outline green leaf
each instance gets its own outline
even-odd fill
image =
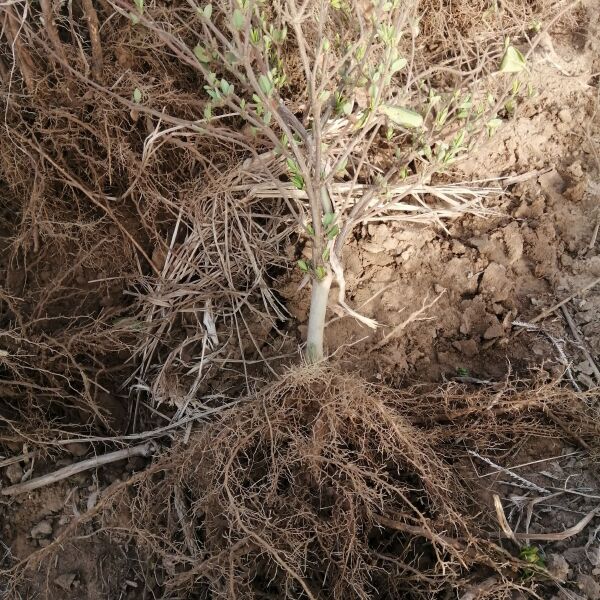
[[[348,162],[348,158],[344,158],[340,163],[336,170],[336,174],[340,174],[340,175],[345,173]]]
[[[463,129],[454,137],[451,144],[453,148],[457,148],[461,147],[464,141],[465,135],[466,133],[464,129]]]
[[[236,8],[233,13],[232,22],[234,29],[239,31],[243,29],[245,24],[245,17],[241,10]]]
[[[224,56],[226,65],[235,65],[239,62],[238,60],[238,56],[234,53],[229,51],[225,51]]]
[[[204,117],[206,120],[210,120],[212,117],[212,106],[210,103],[206,105],[203,112],[204,112]]]
[[[304,189],[304,180],[302,176],[296,174],[291,176],[291,181],[296,188],[300,190]]]
[[[322,220],[324,227],[328,227],[332,224],[335,219],[335,213],[325,213]]]
[[[326,277],[327,273],[326,269],[322,266],[318,266],[315,270],[315,274],[318,280],[322,280]]]
[[[530,29],[536,33],[540,33],[542,26],[542,22],[536,19],[535,18],[530,25]]]
[[[138,24],[140,20],[139,16],[136,14],[132,12],[130,12],[129,15],[129,17],[131,21],[134,26]]]
[[[437,94],[435,94],[433,90],[430,90],[429,93],[428,101],[429,103],[432,107],[437,105],[441,100],[441,96]]]
[[[300,170],[299,167],[295,161],[291,158],[287,158],[286,160],[286,164],[289,170],[292,174],[300,174]]]
[[[203,15],[208,21],[211,18],[213,9],[212,4],[207,4],[203,9]]]
[[[222,91],[224,95],[226,95],[230,94],[233,90],[233,85],[229,84],[225,79],[221,79],[220,86]]]
[[[436,124],[442,127],[445,123],[447,119],[448,115],[448,107],[444,107],[441,111],[437,113],[436,118]]]
[[[319,95],[318,97],[320,102],[323,103],[327,102],[331,95],[331,92],[328,90],[323,90]]]
[[[380,112],[387,116],[391,121],[398,125],[408,128],[418,128],[423,126],[423,117],[418,113],[412,110],[403,107],[391,105],[383,105],[379,107]]]
[[[408,63],[407,59],[403,58],[399,58],[395,60],[394,60],[391,65],[391,69],[392,73],[394,73],[404,68]]]
[[[356,123],[355,128],[358,130],[363,128],[366,124],[368,120],[371,113],[370,109],[364,111],[358,115],[359,117],[358,121]]]
[[[341,106],[343,114],[347,115],[347,116],[351,114],[353,107],[354,103],[351,99],[350,101],[344,102],[345,103]]]
[[[210,55],[204,47],[198,44],[194,48],[194,53],[197,59],[202,63],[209,63],[211,59]]]
[[[271,36],[275,44],[280,44],[286,39],[287,35],[287,27],[284,26],[281,30],[273,28],[271,32]]]
[[[140,14],[143,14],[144,10],[144,0],[134,0],[134,3]]]
[[[431,146],[427,144],[423,144],[425,145],[420,149],[420,153],[424,156],[430,161],[434,158],[432,153]]]
[[[297,261],[297,265],[299,269],[303,272],[307,273],[309,270],[309,266],[307,262],[304,260],[302,259]]]
[[[289,158],[285,161],[290,172],[290,179],[293,184],[297,189],[301,190],[305,188],[305,183],[299,168],[293,159]],[[314,232],[310,235],[314,235]]]
[[[307,223],[305,226],[305,228],[307,232],[310,236],[314,236],[315,234],[314,228],[313,227],[311,223]]]
[[[488,121],[486,125],[487,133],[489,137],[492,137],[495,132],[502,123],[502,120],[499,118],[494,118],[489,121]]]
[[[545,562],[542,556],[541,556],[539,548],[532,546],[525,546],[520,549],[519,558],[524,561],[530,563],[539,567],[545,567]]]
[[[218,89],[214,89],[209,86],[204,86],[204,88],[211,99],[216,102],[219,102],[222,98],[220,91]]]
[[[500,65],[499,72],[510,73],[517,73],[522,71],[526,65],[526,60],[521,52],[513,46],[509,45],[506,49]]]
[[[142,98],[142,93],[140,89],[139,88],[135,88],[133,92],[132,98],[134,103],[138,104],[141,102]]]
[[[253,45],[258,45],[258,44],[260,40],[260,31],[256,28],[251,28],[250,31],[250,40]]]
[[[258,79],[259,86],[265,95],[270,96],[272,92],[273,88],[273,84],[271,80],[267,75],[261,74]]]
[[[322,257],[324,261],[328,261],[330,256],[330,250],[327,246],[323,251],[322,253]]]
[[[332,240],[338,235],[340,230],[338,225],[335,225],[328,230],[326,235],[329,240]]]

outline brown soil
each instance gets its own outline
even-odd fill
[[[528,180],[508,186],[507,192],[486,205],[492,213],[487,219],[468,217],[449,223],[446,231],[433,227],[408,227],[404,224],[373,223],[363,227],[347,247],[345,257],[347,290],[354,306],[384,326],[374,334],[349,317],[336,320],[326,328],[329,348],[350,347],[347,353],[367,375],[375,373],[381,380],[435,380],[456,375],[457,369],[466,369],[477,378],[499,380],[509,372],[523,374],[543,363],[552,374],[562,372],[554,346],[538,333],[513,335],[512,321],[528,321],[549,306],[600,276],[596,246],[590,246],[600,214],[598,204],[598,162],[593,140],[598,127],[597,92],[593,81],[595,52],[573,46],[569,35],[554,38],[551,63],[542,52],[536,57],[532,71],[533,97],[521,106],[510,123],[469,161],[459,166],[465,178],[482,179],[526,175]],[[584,326],[587,335],[598,327],[598,297],[592,293],[568,305],[576,322]],[[280,288],[303,334],[309,290],[297,292],[299,278],[295,275]],[[411,325],[377,352],[371,351],[390,329],[404,322],[411,313],[443,292],[438,302],[419,317],[425,321]],[[559,322],[543,324],[562,337],[571,337]],[[558,61],[570,70],[564,74],[553,64]],[[597,351],[599,342],[592,336],[588,343]],[[577,353],[570,358],[580,364]]]
[[[563,385],[592,391],[600,382],[585,353],[600,357],[600,297],[596,287],[575,296],[565,307],[582,339],[578,341],[564,314],[555,310],[530,330],[514,323],[529,323],[548,308],[600,277],[598,226],[600,222],[600,112],[597,101],[600,66],[600,13],[594,0],[588,0],[577,25],[557,30],[535,53],[531,65],[532,96],[519,105],[512,119],[469,160],[459,165],[464,180],[524,176],[486,204],[488,218],[463,217],[440,227],[371,222],[357,231],[345,250],[347,297],[353,307],[383,325],[374,333],[348,317],[332,315],[326,331],[327,347],[336,353],[344,370],[390,386],[459,380],[477,387],[515,378],[559,379]],[[45,219],[19,251],[5,239],[0,250],[0,268],[3,274],[1,325],[6,328],[15,315],[28,315],[27,340],[4,335],[1,347],[20,357],[20,362],[3,367],[0,389],[6,432],[1,436],[0,459],[42,449],[37,458],[1,468],[4,487],[19,480],[28,468],[39,474],[80,459],[79,449],[67,452],[45,445],[53,429],[111,435],[127,433],[139,421],[149,430],[164,424],[139,398],[132,402],[122,384],[136,371],[130,359],[138,335],[123,319],[137,315],[131,293],[137,266],[135,256],[124,246],[122,233],[100,210],[73,208],[73,230],[64,224]],[[128,599],[164,597],[163,576],[130,530],[134,497],[127,496],[104,513],[99,511],[20,587],[21,598]],[[130,459],[0,503],[0,567],[13,568],[51,542],[103,497],[152,463],[150,459]],[[580,489],[581,495],[563,495],[533,514],[530,532],[560,531],[572,526],[597,505],[600,488],[598,457],[568,424],[555,422],[540,438],[528,434],[496,449],[495,462],[508,467],[543,459],[547,462],[517,470],[520,475],[540,487]],[[541,597],[600,599],[600,551],[597,516],[588,529],[564,541],[541,544],[555,573],[572,595],[542,587]],[[277,263],[274,285],[291,317],[276,330],[262,322],[250,325],[259,342],[248,343],[250,357],[259,358],[255,348],[293,356],[306,330],[309,290],[298,290],[301,277],[296,271],[283,272]],[[457,468],[472,485],[482,513],[493,514],[492,493],[500,493],[511,525],[526,517],[526,501],[518,502],[524,488],[510,485],[505,473],[477,478],[494,470],[477,458],[462,459]],[[122,209],[118,219],[156,262],[160,262],[160,246],[144,228],[144,220],[157,213],[151,206],[143,217]],[[37,363],[46,369],[40,392],[32,389],[23,397],[13,381]],[[12,214],[9,205],[0,218],[3,236],[10,237],[28,215]],[[384,336],[437,296],[439,300],[382,345]],[[55,417],[52,426],[34,417],[40,405]],[[211,372],[203,390],[217,390],[220,373]],[[259,383],[271,373],[261,365],[249,373]],[[132,60],[125,48],[117,47],[119,64]],[[238,368],[227,393],[238,394]],[[159,533],[145,530],[147,546],[161,545],[150,537]],[[564,439],[551,439],[552,431],[562,432]],[[481,591],[461,598],[485,598]],[[169,418],[175,409],[160,407]],[[91,324],[74,316],[89,315]],[[34,415],[22,423],[20,414]],[[302,248],[288,247],[291,256]]]

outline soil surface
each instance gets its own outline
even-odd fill
[[[457,369],[468,370],[474,377],[497,380],[510,372],[522,374],[541,365],[556,376],[564,370],[564,359],[547,335],[553,334],[568,344],[568,353],[575,375],[584,388],[593,385],[579,349],[570,342],[574,336],[563,316],[552,313],[535,331],[515,333],[514,321],[527,323],[555,303],[600,277],[600,261],[597,248],[597,227],[600,220],[597,135],[598,126],[595,40],[578,48],[569,34],[547,41],[551,51],[541,50],[535,55],[531,74],[532,96],[519,106],[512,120],[470,160],[459,165],[466,180],[522,181],[507,185],[503,194],[485,202],[490,214],[485,218],[466,217],[449,223],[446,228],[379,223],[366,224],[345,250],[347,294],[354,306],[383,325],[375,334],[348,316],[329,323],[326,333],[329,348],[345,348],[367,375],[375,373],[383,379],[435,380],[456,375]],[[592,352],[598,353],[599,296],[592,291],[565,305]],[[300,336],[305,332],[309,290],[297,291],[299,278],[295,275],[280,288],[299,327]],[[438,301],[379,349],[380,341],[419,309],[438,297]]]

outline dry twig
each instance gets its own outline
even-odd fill
[[[0,489],[0,493],[5,496],[13,496],[32,491],[41,487],[47,486],[72,476],[78,473],[107,464],[118,461],[127,459],[133,456],[138,456],[149,457],[154,451],[156,447],[153,443],[146,443],[144,444],[111,452],[66,466],[52,473],[32,479],[25,482]]]

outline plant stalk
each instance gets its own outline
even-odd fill
[[[324,336],[325,320],[329,294],[333,278],[333,274],[328,271],[326,276],[320,280],[313,278],[307,337],[306,357],[308,362],[313,363],[321,361],[324,357]]]

